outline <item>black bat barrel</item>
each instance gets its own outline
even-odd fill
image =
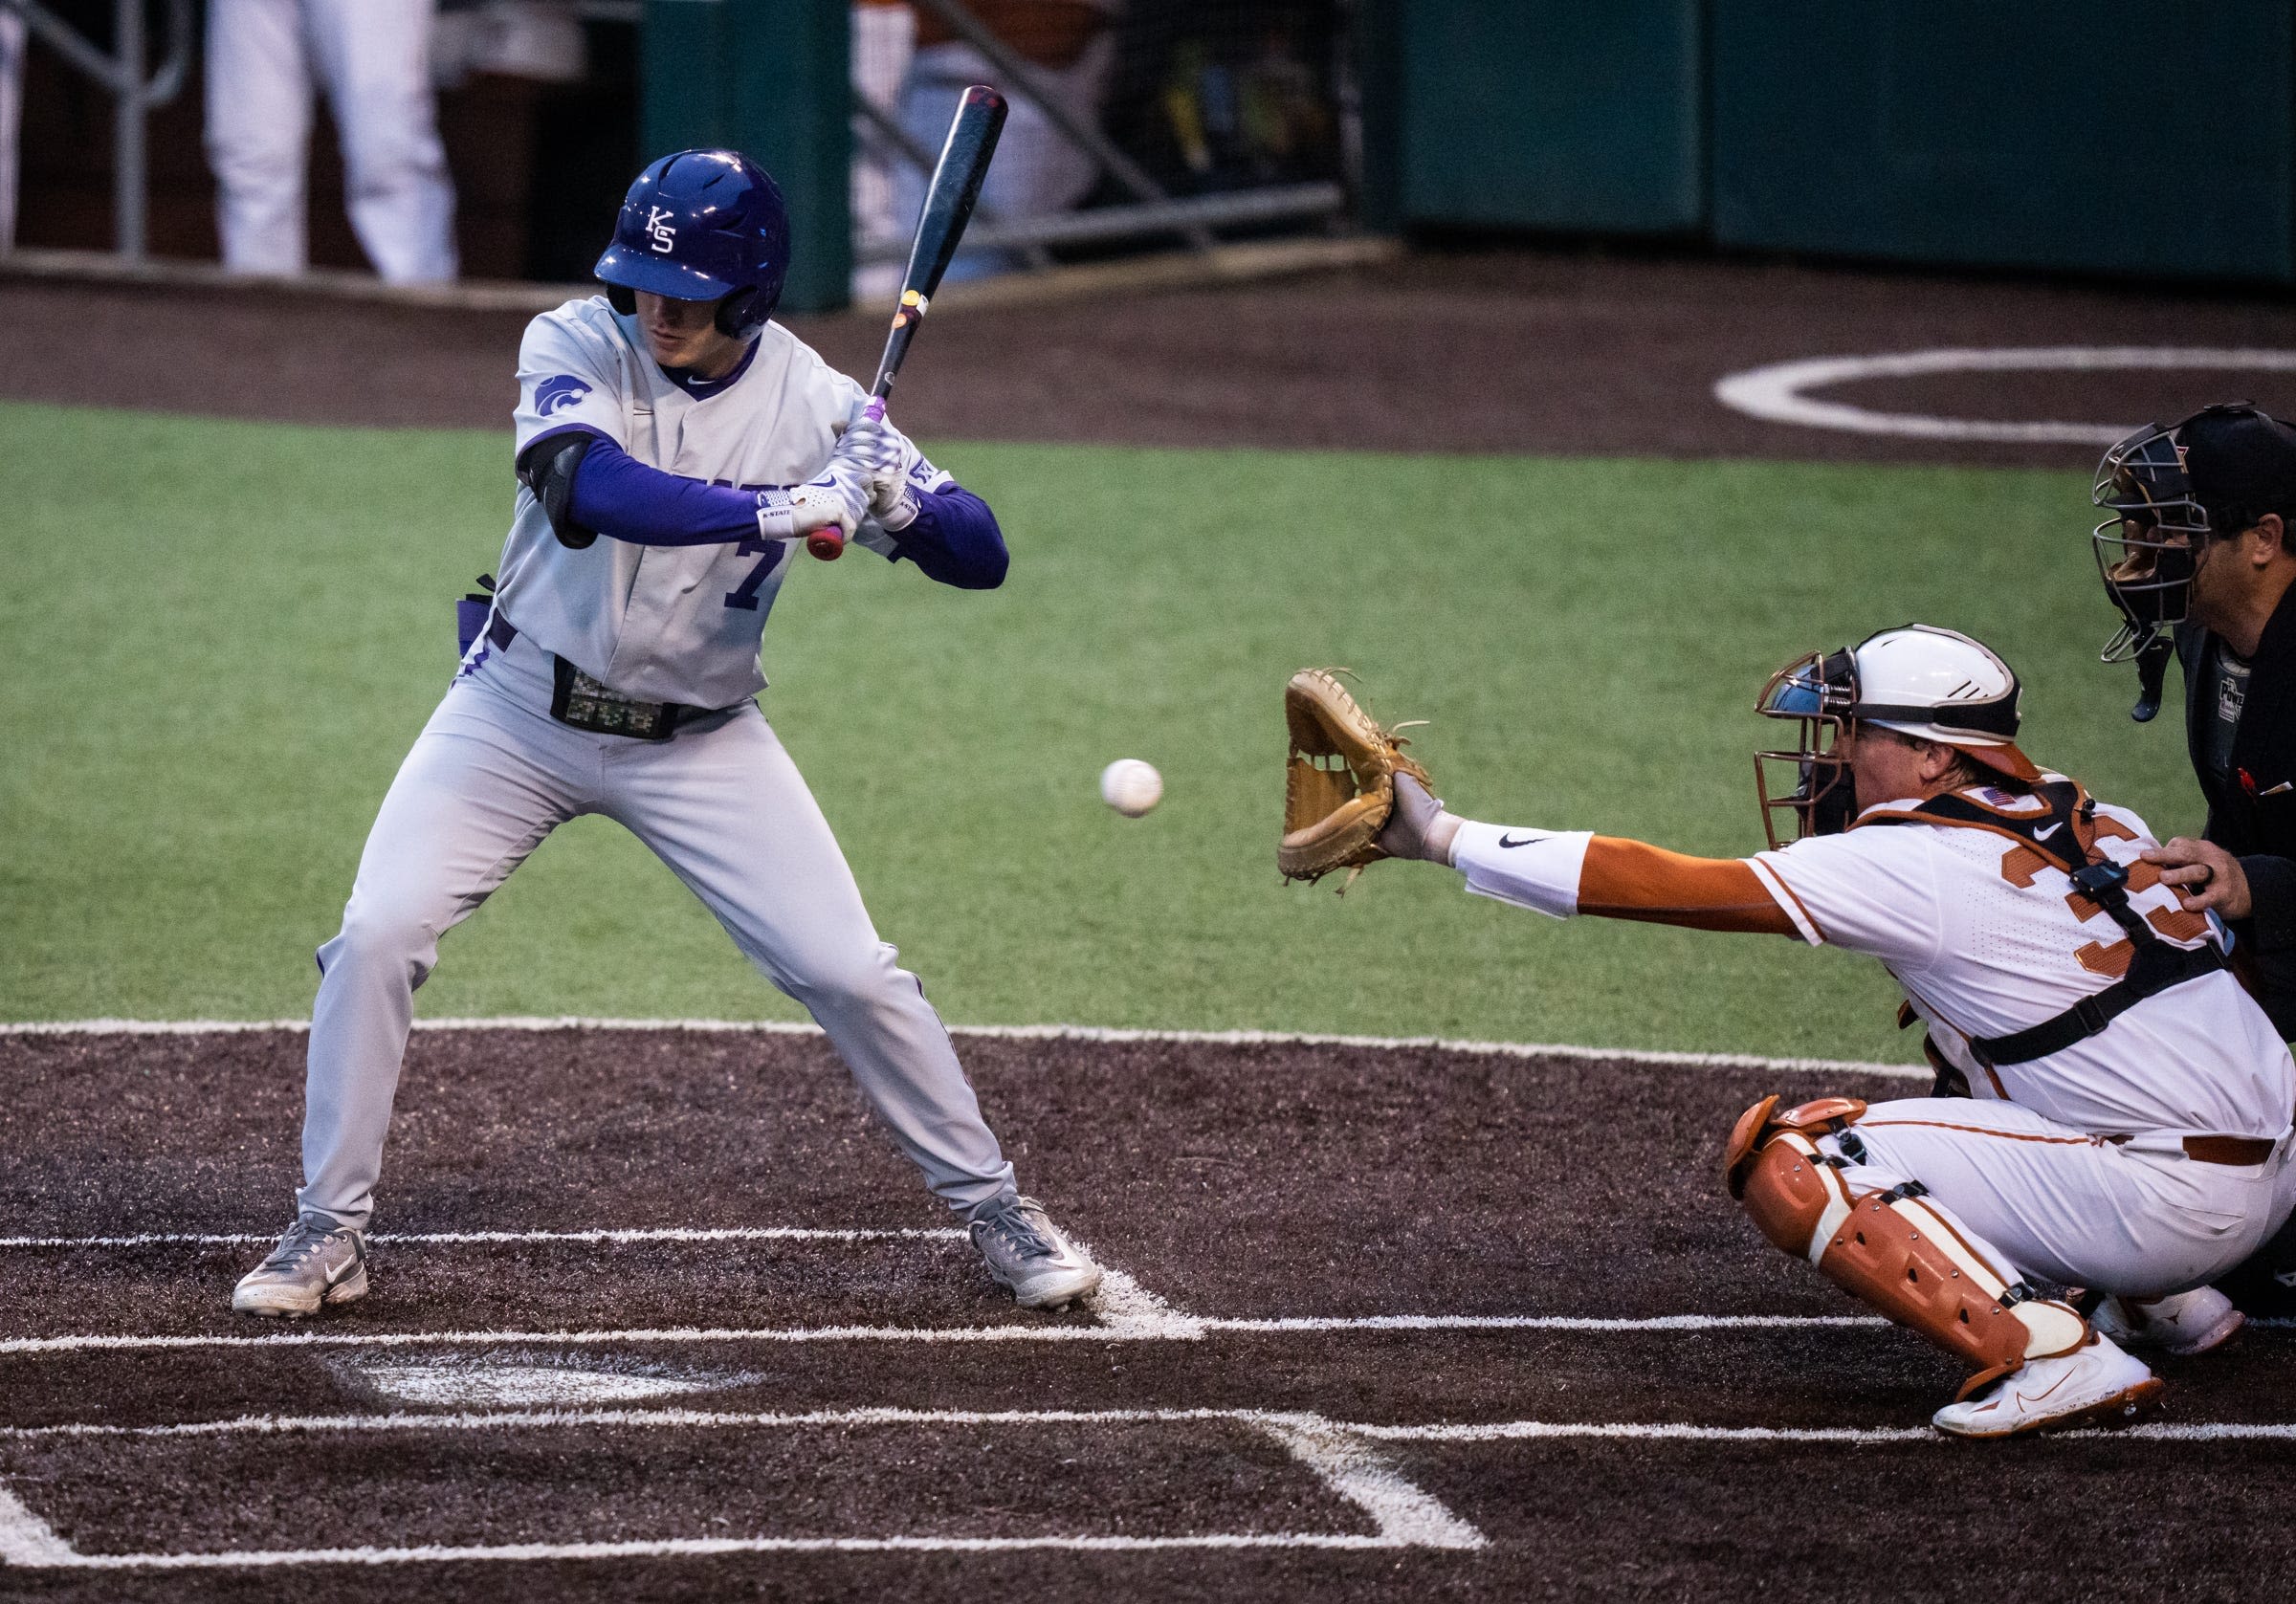
[[[976,84],[967,89],[954,118],[928,189],[902,288],[872,392],[879,398],[888,394],[916,330],[959,247],[978,198],[1007,111],[1005,99],[993,88]]]

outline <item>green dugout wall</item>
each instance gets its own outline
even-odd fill
[[[1367,0],[1365,216],[1375,222],[1699,237],[1729,246],[1895,260],[2296,282],[2296,8],[2277,0]]]
[[[782,304],[794,311],[831,310],[847,303],[851,268],[850,204],[850,26],[847,0],[645,0],[641,28],[640,143],[647,158],[703,143],[729,145],[748,153],[772,172],[790,204],[793,258]]]

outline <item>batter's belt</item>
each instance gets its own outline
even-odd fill
[[[656,742],[671,739],[682,724],[724,710],[631,698],[612,690],[562,657],[552,652],[554,683],[550,715],[563,724],[585,731]],[[485,636],[498,649],[507,649],[519,632],[498,609],[489,619]]]

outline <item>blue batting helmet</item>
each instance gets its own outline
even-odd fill
[[[740,340],[752,337],[770,316],[782,291],[791,253],[786,204],[772,177],[737,150],[692,148],[650,164],[631,186],[620,209],[613,240],[597,263],[593,275],[609,286],[609,301],[622,313],[633,310],[635,290],[677,299],[720,301],[716,323],[722,332]]]

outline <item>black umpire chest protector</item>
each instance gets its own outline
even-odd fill
[[[1948,792],[1910,808],[1864,816],[1857,826],[1924,824],[1980,828],[2019,841],[2043,862],[2066,873],[2080,896],[2104,911],[2130,941],[2134,953],[2127,973],[2064,1012],[2023,1030],[1998,1037],[1969,1039],[1972,1051],[1985,1066],[2024,1063],[2057,1053],[2105,1030],[2112,1020],[2150,997],[2227,967],[2223,954],[2212,941],[2191,950],[2165,940],[2130,905],[2128,891],[2129,870],[2095,850],[2095,802],[2075,780],[2055,778],[2033,786],[2033,794],[2047,804],[2045,811],[2002,812],[1963,792]]]

